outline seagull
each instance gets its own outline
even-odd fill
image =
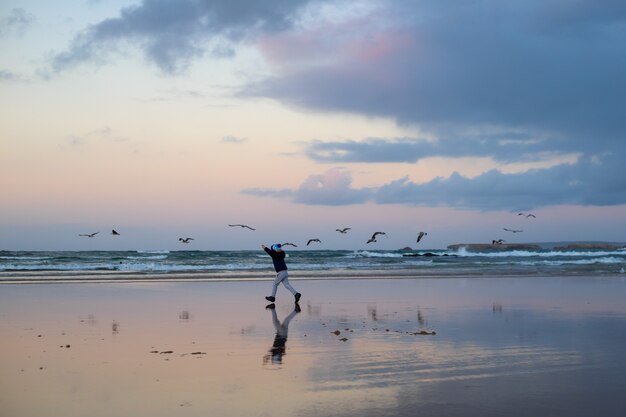
[[[298,247],[297,245],[293,243],[288,242],[286,243],[282,243],[282,246],[289,246]]]
[[[522,230],[517,230],[513,229],[503,228],[503,230],[514,233],[519,233],[524,231]]]
[[[113,229],[111,232],[111,235],[119,236],[121,234],[117,232],[117,231]]]
[[[93,232],[95,233],[85,234],[79,234],[79,236],[85,236],[91,238],[92,238],[100,232]]]
[[[506,242],[506,241],[502,239],[497,239],[499,240],[492,240],[492,245],[496,245],[501,244],[505,242]]]
[[[307,247],[311,242],[317,242],[322,243],[320,239],[309,239],[307,243]]]
[[[418,244],[423,237],[424,236],[428,235],[428,233],[421,231],[420,231],[417,237],[417,241],[416,241]]]
[[[230,224],[227,226],[232,227],[236,227],[247,228],[254,231],[255,229],[247,225],[243,224]]]
[[[375,232],[372,236],[366,243],[367,244],[374,242],[377,242],[376,238],[378,234],[379,235],[385,235],[386,237],[386,233],[384,232]]]
[[[178,240],[183,243],[187,244],[190,243],[190,240],[195,240],[192,238],[188,237],[186,238],[179,238]]]
[[[340,229],[336,229],[337,232],[344,234],[346,234],[348,230],[350,230],[352,229],[348,227],[346,228]]]
[[[533,217],[531,218],[535,218],[537,217],[533,214],[532,213],[526,214],[522,212],[518,213],[518,216],[523,216],[527,218]]]

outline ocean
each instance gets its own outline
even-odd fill
[[[471,276],[598,276],[624,274],[626,266],[626,249],[608,250],[507,250],[471,252],[462,248],[458,250],[422,250],[418,251],[368,250],[287,250],[287,260],[291,279],[320,279],[381,278]],[[0,283],[87,281],[196,280],[229,280],[233,279],[270,280],[274,274],[270,258],[262,251],[163,251],[0,251]]]

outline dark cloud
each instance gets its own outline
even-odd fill
[[[19,77],[14,73],[8,70],[2,69],[0,71],[0,80],[11,81],[13,81],[19,79]]]
[[[414,123],[437,132],[444,128],[489,125],[538,130],[555,134],[565,133],[582,142],[600,133],[606,141],[621,140],[626,124],[622,109],[626,104],[626,16],[618,2],[611,2],[614,13],[599,13],[605,9],[592,0],[578,1],[580,11],[574,15],[566,2],[537,0],[505,2],[495,0],[476,2],[436,1],[387,2],[389,9],[386,16],[396,20],[398,27],[369,33],[367,28],[353,28],[354,38],[338,39],[344,49],[357,49],[356,53],[332,60],[325,65],[294,65],[293,61],[277,62],[289,69],[275,78],[254,87],[254,92],[315,109],[347,111],[376,116],[389,116],[403,123]],[[584,19],[586,10],[596,11],[592,20]],[[372,18],[372,27],[382,18]]]
[[[344,163],[357,162],[393,162],[412,163],[426,157],[489,157],[504,163],[536,161],[555,156],[579,155],[579,163],[515,174],[493,171],[471,179],[457,175],[422,185],[403,181],[380,188],[375,201],[461,206],[485,209],[507,206],[539,206],[562,203],[603,205],[624,203],[626,192],[620,163],[626,156],[626,2],[614,1],[518,0],[503,2],[496,0],[461,2],[450,0],[389,1],[381,3],[381,9],[367,18],[311,34],[309,52],[313,55],[324,46],[327,59],[312,59],[298,51],[302,44],[281,36],[267,53],[278,70],[276,77],[250,86],[246,93],[271,97],[296,106],[331,112],[337,111],[392,118],[401,124],[420,127],[433,141],[410,138],[372,138],[360,141],[312,141],[305,145],[305,154],[318,162]],[[333,37],[336,49],[328,51],[327,45],[333,44],[324,36]]]
[[[13,8],[6,17],[0,18],[0,37],[9,34],[14,34],[19,36],[23,35],[30,24],[35,20],[35,16],[21,8]]]
[[[609,140],[616,140],[626,128],[626,120],[621,112],[626,100],[626,15],[617,2],[612,3],[616,13],[596,13],[592,22],[585,20],[583,11],[573,16],[567,2],[547,1],[502,2],[495,0],[476,2],[430,1],[388,2],[390,16],[398,22],[398,27],[370,34],[363,28],[354,28],[355,39],[344,39],[344,48],[359,48],[359,52],[323,65],[296,65],[292,62],[279,63],[290,69],[256,88],[256,92],[316,109],[349,111],[368,115],[392,117],[402,123],[416,123],[437,131],[442,128],[474,126],[480,124],[543,130],[549,132],[574,134],[580,140],[599,132]],[[605,10],[590,0],[579,2],[581,10]]]
[[[164,73],[175,73],[185,68],[192,60],[208,54],[219,57],[230,56],[234,53],[232,48],[228,47],[228,43],[239,41],[255,33],[280,31],[292,26],[295,14],[311,0],[273,0],[253,2],[242,0],[143,0],[140,5],[126,7],[121,10],[119,17],[109,18],[89,27],[74,38],[68,50],[55,55],[52,62],[53,71],[61,71],[80,63],[95,60],[100,62],[124,43],[129,42],[140,45],[148,60],[154,62]]]
[[[424,183],[415,183],[405,177],[377,187],[363,188],[351,188],[351,175],[345,171],[329,170],[325,174],[310,176],[297,190],[254,189],[243,192],[252,195],[289,199],[293,202],[312,205],[340,205],[364,203],[371,201],[381,204],[397,204],[434,207],[439,206],[487,211],[498,210],[528,210],[557,205],[617,205],[626,204],[626,178],[623,174],[623,163],[619,154],[606,154],[590,158],[584,157],[572,164],[562,164],[543,169],[532,169],[526,172],[509,174],[493,169],[471,179],[456,172],[447,178],[439,177]]]
[[[557,205],[615,205],[626,204],[626,179],[619,174],[619,165],[610,157],[599,160],[584,159],[574,164],[563,164],[545,169],[533,169],[523,173],[505,174],[495,169],[473,178],[468,178],[456,173],[447,178],[437,178],[429,182],[420,184],[412,182],[405,178],[386,184],[378,189],[375,194],[375,201],[382,204],[404,204],[428,206],[441,206],[488,211],[493,210],[527,210]],[[607,173],[613,174],[607,177]]]
[[[336,141],[327,141],[315,140],[304,143],[305,153],[309,158],[319,162],[348,163],[363,163],[392,162],[413,163],[428,157],[489,157],[502,162],[525,162],[541,160],[547,155],[574,152],[578,149],[567,142],[537,134],[514,132],[504,132],[502,133],[487,133],[480,135],[468,134],[462,137],[449,137],[436,140],[405,138],[388,139],[382,138],[370,138],[359,141],[352,140]]]

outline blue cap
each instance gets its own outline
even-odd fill
[[[272,250],[276,251],[280,251],[282,247],[283,246],[279,243],[277,243],[271,246]]]

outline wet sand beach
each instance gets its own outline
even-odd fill
[[[626,280],[619,276],[607,277],[526,277],[315,280],[292,280],[303,296],[297,310],[289,293],[280,287],[274,309],[265,307],[270,283],[257,281],[34,284],[0,284],[0,416],[366,416],[621,416],[626,408]]]

